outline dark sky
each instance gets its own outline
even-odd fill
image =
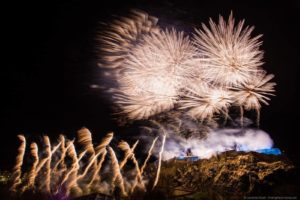
[[[5,10],[4,23],[0,27],[4,33],[2,49],[4,53],[1,69],[2,92],[1,127],[0,154],[0,169],[8,169],[13,165],[18,145],[17,134],[23,133],[30,139],[39,140],[42,134],[48,134],[54,140],[59,133],[64,133],[70,137],[74,137],[77,130],[83,126],[89,127],[98,139],[108,131],[117,129],[112,118],[108,103],[99,94],[96,90],[89,89],[89,85],[97,83],[100,71],[96,64],[96,54],[95,37],[101,21],[109,21],[112,15],[124,15],[132,8],[140,8],[160,18],[160,25],[171,24],[177,28],[190,32],[192,26],[198,26],[203,22],[207,22],[209,17],[216,19],[219,14],[228,16],[231,10],[237,19],[246,19],[246,24],[256,26],[254,34],[263,34],[263,50],[265,50],[264,67],[269,73],[275,74],[277,96],[272,99],[270,106],[266,106],[262,110],[261,128],[270,134],[275,141],[275,145],[281,148],[294,161],[299,163],[299,154],[296,150],[299,145],[297,140],[299,133],[298,129],[299,101],[298,96],[299,92],[300,44],[299,18],[300,12],[299,3],[290,1],[242,1],[212,1],[186,0],[168,1],[164,0],[150,1],[143,0],[118,2],[113,0],[105,1],[101,0],[95,1],[72,1],[41,1],[34,3],[26,1],[21,4],[14,2],[1,7]]]

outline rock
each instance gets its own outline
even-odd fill
[[[267,181],[275,178],[269,178],[279,173],[286,173],[295,167],[293,165],[285,156],[266,155],[253,152],[241,152],[229,151],[218,155],[218,156],[193,162],[177,162],[174,159],[171,164],[169,161],[167,166],[163,161],[161,171],[161,179],[166,180],[163,184],[160,180],[156,188],[164,188],[164,184],[171,185],[175,183],[177,194],[178,190],[199,193],[199,191],[206,191],[211,190],[218,195],[225,196],[231,193],[236,194],[240,198],[245,195],[250,194],[258,188],[262,186],[270,186],[275,183],[271,181]],[[174,174],[170,174],[169,166],[175,167]],[[171,189],[171,194],[167,196],[177,196],[172,193],[176,189]]]

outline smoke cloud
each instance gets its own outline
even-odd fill
[[[265,132],[263,130],[246,128],[248,129],[231,129],[219,129],[213,130],[208,134],[206,138],[202,139],[197,138],[193,137],[186,139],[179,136],[173,136],[168,138],[165,145],[165,150],[163,154],[163,159],[165,160],[184,155],[187,149],[191,149],[193,155],[197,156],[200,158],[208,158],[219,153],[230,150],[249,151],[255,151],[261,149],[267,149],[273,147],[273,142],[270,136]]]

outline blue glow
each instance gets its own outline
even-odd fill
[[[264,154],[273,155],[281,155],[282,153],[280,149],[278,148],[272,148],[268,149],[261,149],[254,151],[256,152]]]
[[[199,160],[199,157],[197,156],[180,156],[175,158],[178,160],[193,161],[195,161]]]
[[[275,155],[281,155],[282,153],[280,149],[278,148],[270,148],[268,149],[262,149],[256,150],[253,152],[262,153],[260,154]],[[187,156],[181,155],[177,157],[176,156],[176,160],[192,161],[196,161],[200,159],[200,157],[198,156]],[[239,146],[240,147],[236,150],[239,151],[249,152],[248,148],[245,146]]]

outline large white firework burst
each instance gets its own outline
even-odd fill
[[[142,12],[133,11],[130,17],[118,20],[109,25],[109,29],[100,35],[102,56],[100,66],[104,68],[105,80],[109,79],[106,88],[122,114],[132,120],[148,119],[150,117],[177,107],[195,119],[210,121],[216,115],[224,114],[227,119],[230,105],[238,105],[241,109],[241,117],[244,110],[256,109],[258,115],[262,103],[267,104],[268,97],[274,90],[274,83],[268,83],[273,75],[266,75],[261,68],[263,53],[259,48],[261,43],[260,39],[261,35],[250,37],[254,27],[244,27],[244,20],[236,24],[231,13],[227,22],[220,16],[218,24],[210,20],[209,27],[203,24],[201,29],[196,29],[192,40],[182,32],[171,29],[164,30],[158,27],[156,18]]]
[[[195,48],[192,46],[188,37],[184,36],[183,32],[178,32],[172,29],[149,35],[144,37],[143,41],[132,50],[123,66],[122,76],[120,76],[118,80],[119,86],[119,91],[116,96],[121,109],[126,113],[130,119],[144,119],[156,114],[172,109],[177,98],[179,89],[185,85],[187,81],[195,75],[191,71],[194,66]]]
[[[199,55],[202,61],[203,68],[202,68],[206,78],[214,83],[227,86],[242,84],[246,82],[253,74],[257,72],[258,67],[262,65],[263,52],[259,48],[261,44],[260,40],[261,34],[251,39],[251,33],[255,27],[244,27],[244,20],[239,22],[235,27],[235,21],[231,12],[231,14],[227,23],[221,15],[219,18],[219,23],[217,24],[210,18],[209,27],[202,23],[202,29],[196,29],[196,34],[194,34],[194,43],[198,49]]]

